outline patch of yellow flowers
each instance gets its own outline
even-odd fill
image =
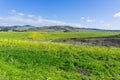
[[[43,37],[45,36],[41,33],[37,32],[30,32],[30,37],[34,38]]]

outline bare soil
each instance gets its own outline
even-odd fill
[[[79,44],[84,44],[93,45],[106,46],[113,46],[120,47],[120,35],[114,35],[112,36],[107,36],[95,37],[81,38],[70,38],[64,39],[66,38],[58,39],[54,39],[53,42],[61,42],[66,43]]]
[[[90,76],[90,74],[88,70],[82,67],[80,67],[76,69],[76,72],[81,73],[84,75],[89,76]]]

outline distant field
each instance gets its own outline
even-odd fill
[[[0,32],[0,39],[6,39],[4,38],[11,39],[17,39],[32,38],[40,38],[41,39],[42,38],[47,39],[62,38],[82,38],[87,37],[100,36],[104,36],[113,35],[120,34],[120,32],[112,32],[98,31],[87,31],[83,32]]]

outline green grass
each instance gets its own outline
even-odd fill
[[[0,80],[120,80],[120,48],[110,47],[91,46],[83,45],[79,45],[67,44],[50,42],[40,41],[30,41],[24,39],[26,38],[32,38],[36,40],[39,39],[46,40],[58,38],[81,38],[85,37],[102,36],[115,35],[120,33],[120,32],[109,32],[91,31],[85,32],[66,32],[68,33],[60,32],[0,32]]]
[[[0,76],[1,80],[119,80],[120,78],[120,50],[119,48],[111,47],[105,47],[93,46],[95,47],[84,45],[78,45],[66,44],[49,42],[45,42],[16,40],[12,40],[2,39],[4,40],[0,40]],[[81,67],[84,71],[85,69],[89,75],[86,75],[81,72],[78,72],[78,71]]]
[[[84,32],[65,32],[67,33],[63,32],[0,32],[0,39],[7,39],[5,38],[10,39],[22,39],[30,37],[33,38],[48,39],[63,38],[82,38],[87,37],[100,36],[104,36],[113,35],[120,34],[120,32],[112,32],[98,31],[86,31]]]
[[[22,39],[29,36],[29,33],[25,32],[0,32],[0,39]]]

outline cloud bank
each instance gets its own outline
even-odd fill
[[[4,17],[0,16],[0,24],[6,24],[4,23],[9,24],[19,24],[17,25],[22,24],[27,24],[40,26],[53,25],[68,25],[76,27],[83,27],[81,24],[67,23],[63,21],[49,19],[45,19],[41,16],[37,16],[32,14],[25,14],[21,12],[17,12],[16,10],[11,10],[10,14],[12,15]]]

